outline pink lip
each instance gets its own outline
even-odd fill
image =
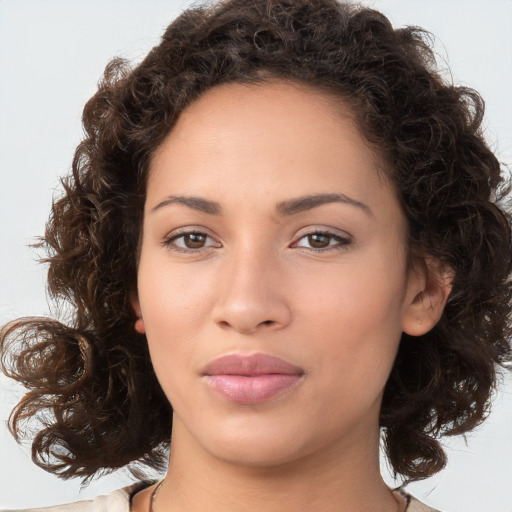
[[[203,372],[209,387],[229,400],[243,404],[254,404],[263,402],[291,388],[299,382],[304,374],[302,369],[279,358],[265,354],[255,354],[247,356],[239,354],[232,354],[216,359],[206,366]]]

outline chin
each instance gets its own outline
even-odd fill
[[[234,465],[257,468],[266,468],[280,466],[294,461],[307,455],[306,451],[314,451],[313,443],[305,438],[302,430],[295,427],[287,428],[287,424],[273,425],[255,424],[248,426],[239,425],[235,428],[228,426],[216,429],[214,436],[209,435],[201,444],[215,458]]]
[[[301,450],[294,447],[286,446],[276,443],[262,443],[254,442],[253,446],[239,445],[238,443],[228,442],[225,447],[216,445],[210,452],[213,457],[231,465],[249,468],[256,468],[267,469],[282,466],[292,462],[300,458],[304,455]]]

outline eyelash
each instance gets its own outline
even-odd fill
[[[331,240],[330,241],[334,240],[337,244],[328,246],[323,248],[301,247],[303,249],[316,253],[345,250],[352,243],[352,239],[348,236],[344,237],[326,230],[316,230],[303,234],[297,241],[292,244],[292,247],[297,246],[298,242],[306,238],[317,235],[327,237]],[[174,244],[175,241],[188,236],[194,235],[203,236],[209,239],[213,238],[201,231],[195,230],[183,231],[177,233],[173,233],[164,239],[163,244],[165,246],[171,250],[186,253],[199,253],[210,249],[216,245],[197,248],[189,248],[179,247]]]
[[[202,252],[211,248],[211,246],[203,247],[195,249],[191,248],[186,248],[178,247],[172,243],[179,239],[193,235],[204,236],[207,238],[211,239],[213,238],[201,231],[197,230],[193,230],[189,231],[183,231],[176,233],[171,234],[163,240],[163,245],[172,250],[180,252],[189,253],[195,253]]]
[[[344,237],[338,234],[336,234],[327,230],[316,230],[303,234],[292,246],[296,246],[297,242],[304,239],[310,237],[317,235],[327,237],[332,241],[338,242],[334,245],[329,245],[323,248],[308,248],[304,247],[302,248],[316,253],[321,252],[346,250],[348,246],[352,243],[352,239],[348,235]]]

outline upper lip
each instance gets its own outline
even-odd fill
[[[215,359],[206,366],[203,371],[203,375],[230,375],[253,376],[269,374],[278,374],[301,375],[305,372],[300,368],[280,358],[267,354],[258,353],[249,355],[239,354],[229,354]]]

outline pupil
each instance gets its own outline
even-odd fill
[[[309,242],[312,247],[317,248],[321,248],[326,247],[329,245],[329,241],[330,237],[325,235],[319,234],[312,234],[314,235],[309,235]]]
[[[205,236],[200,234],[189,234],[185,236],[185,245],[189,248],[199,248],[203,246],[205,241]]]

